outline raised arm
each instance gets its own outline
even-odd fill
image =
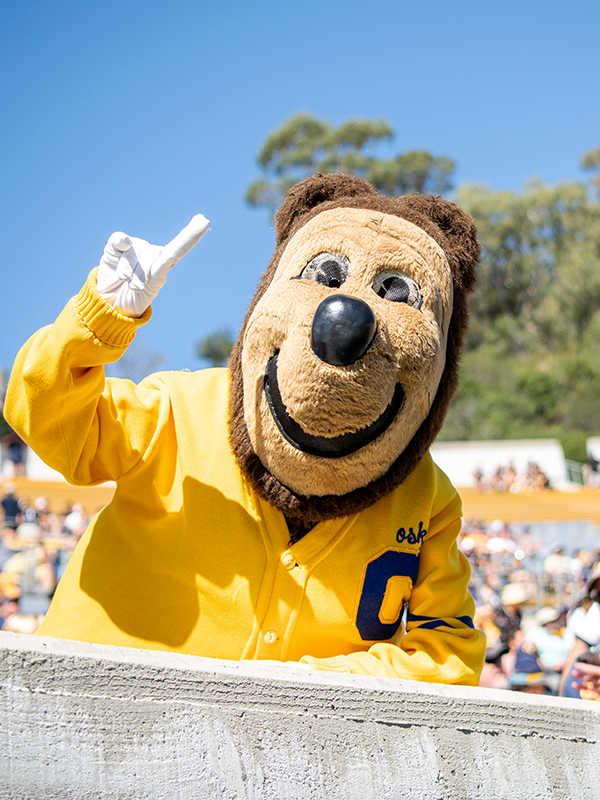
[[[169,245],[159,247],[121,233],[111,235],[100,263],[77,296],[71,299],[54,324],[42,329],[32,336],[18,354],[10,378],[4,411],[7,421],[45,462],[62,473],[70,482],[86,484],[119,478],[142,457],[162,416],[167,413],[168,401],[152,379],[136,386],[129,381],[105,379],[104,365],[118,360],[133,339],[137,328],[151,318],[150,304],[164,283],[171,267],[196,244],[209,227],[208,221],[199,214]],[[132,413],[136,418],[136,426],[129,426],[126,421]]]

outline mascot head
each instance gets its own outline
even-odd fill
[[[315,175],[292,187],[275,217],[276,250],[249,308],[231,358],[230,440],[241,470],[256,491],[290,518],[308,523],[361,511],[400,484],[419,462],[439,432],[457,386],[459,358],[467,328],[467,299],[475,284],[475,269],[480,250],[473,219],[456,205],[436,196],[385,197],[364,180],[343,174]]]

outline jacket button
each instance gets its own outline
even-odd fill
[[[283,565],[287,570],[291,570],[297,566],[297,564],[293,556],[289,553],[283,556],[282,561]]]
[[[266,631],[264,638],[264,642],[267,644],[272,644],[276,642],[278,638],[277,632],[273,631],[268,631],[267,633]]]

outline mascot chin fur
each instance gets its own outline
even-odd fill
[[[116,480],[115,499],[95,517],[77,548],[39,633],[50,636],[230,659],[272,659],[304,662],[312,668],[444,683],[477,684],[485,653],[484,635],[473,629],[468,565],[456,546],[461,512],[459,496],[428,454],[457,386],[459,358],[467,326],[467,295],[473,289],[479,249],[473,220],[454,204],[434,196],[385,197],[360,178],[338,174],[312,176],[291,189],[276,216],[276,250],[245,317],[228,369],[156,373],[139,383],[105,378],[103,365],[117,360],[150,316],[150,303],[165,281],[167,272],[209,228],[201,215],[164,249],[119,233],[111,236],[100,265],[54,323],[33,336],[21,350],[11,376],[5,411],[11,426],[51,465],[77,485]]]

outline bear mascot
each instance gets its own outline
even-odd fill
[[[116,481],[114,499],[94,517],[68,565],[39,633],[47,636],[236,660],[253,659],[301,662],[315,669],[476,686],[486,651],[483,634],[473,628],[468,564],[456,546],[461,524],[461,498],[428,454],[455,391],[479,249],[474,220],[454,204],[436,196],[386,197],[357,176],[316,174],[291,188],[275,218],[276,250],[249,307],[227,369],[154,373],[139,383],[105,377],[104,365],[118,360],[151,313],[150,305],[173,265],[209,227],[201,214],[165,249],[119,233],[111,236],[100,264],[53,324],[39,331],[22,347],[11,375],[5,409],[8,422],[39,455],[74,485]]]

